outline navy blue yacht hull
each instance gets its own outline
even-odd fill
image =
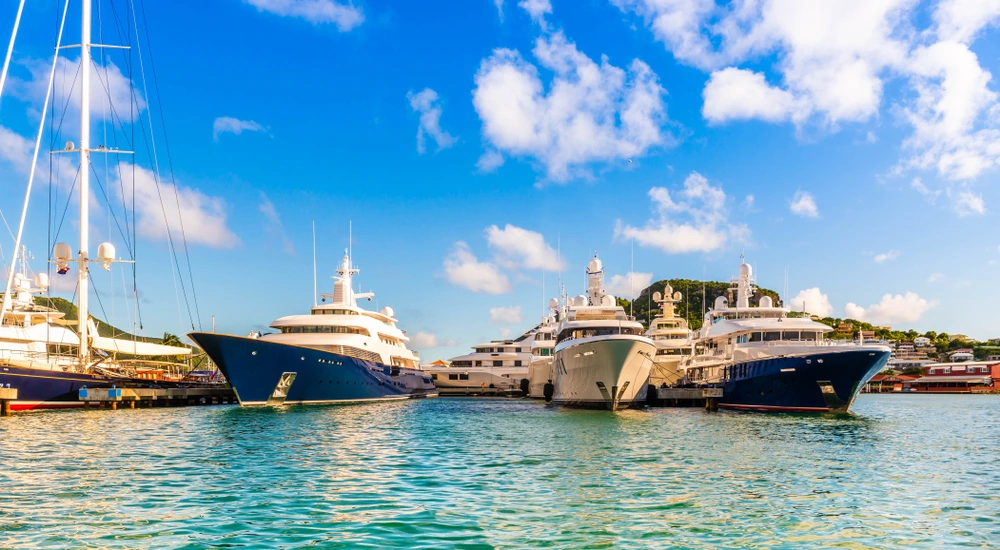
[[[198,332],[188,334],[216,364],[232,386],[242,405],[265,405],[275,395],[276,387],[283,378],[294,372],[294,378],[282,399],[283,404],[319,404],[402,399],[437,395],[429,375],[422,379],[424,387],[411,387],[401,379],[401,372],[414,373],[412,369],[401,369],[320,349],[272,342],[260,339]]]
[[[887,351],[865,349],[836,351],[805,356],[786,356],[735,364],[726,368],[724,379],[724,394],[719,403],[719,407],[763,411],[812,412],[847,412],[861,388],[876,374],[885,367],[891,354]]]

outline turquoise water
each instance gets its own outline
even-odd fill
[[[554,409],[535,401],[443,399],[352,406],[263,409],[224,407],[35,413],[0,419],[0,546],[5,547],[378,547],[557,548],[742,547],[987,547],[1000,545],[1000,396],[860,396],[851,417],[711,413],[696,409],[660,409],[616,413]]]

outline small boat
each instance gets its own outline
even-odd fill
[[[533,344],[539,327],[535,327],[516,339],[508,340],[500,340],[474,345],[472,353],[452,358],[449,365],[439,365],[423,366],[424,371],[430,374],[441,395],[511,395],[524,393],[527,382]]]
[[[575,297],[566,309],[566,316],[559,325],[554,353],[553,403],[564,406],[616,410],[644,404],[648,380],[656,348],[652,340],[642,334],[644,326],[625,313],[624,309],[617,305],[614,297],[603,292],[603,264],[596,256],[587,264],[588,294]]]
[[[775,306],[770,296],[761,296],[757,305],[750,304],[755,289],[751,266],[741,259],[739,277],[733,280],[736,302],[733,306],[725,296],[717,297],[713,309],[705,314],[704,323],[695,341],[695,353],[685,366],[685,381],[696,386],[723,387],[723,395],[718,404],[720,408],[767,411],[812,412],[848,412],[860,390],[871,378],[885,367],[892,352],[886,345],[863,341],[837,341],[824,338],[833,328],[805,317],[791,317],[789,309]]]
[[[405,346],[409,339],[397,325],[398,321],[391,307],[384,307],[378,312],[364,309],[357,305],[357,298],[372,298],[372,293],[355,293],[352,288],[352,277],[359,272],[351,263],[346,250],[332,294],[323,294],[324,303],[313,306],[308,314],[282,317],[270,323],[276,333],[244,337],[194,331],[188,335],[204,350],[230,382],[242,405],[321,404],[397,400],[438,396],[432,377],[419,368],[419,355]]]

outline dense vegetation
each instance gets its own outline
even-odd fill
[[[732,285],[726,282],[689,280],[690,279],[670,279],[656,282],[644,289],[631,304],[634,317],[648,326],[649,321],[657,315],[659,307],[652,299],[652,294],[656,292],[664,293],[665,286],[669,283],[674,291],[682,294],[680,302],[675,305],[677,315],[686,318],[691,329],[696,330],[701,328],[703,320],[703,313],[712,307],[717,297],[726,296],[732,303],[736,297],[730,292]],[[758,288],[751,300],[751,304],[756,306],[762,296],[770,296],[776,306],[781,304],[778,292],[763,288]],[[630,305],[627,300],[619,299],[619,303],[628,311]],[[703,311],[703,297],[705,306]]]

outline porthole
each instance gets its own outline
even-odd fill
[[[818,359],[817,362],[819,363],[823,363],[823,359]]]
[[[252,351],[251,353],[252,355],[256,355],[257,353],[256,351]]]

